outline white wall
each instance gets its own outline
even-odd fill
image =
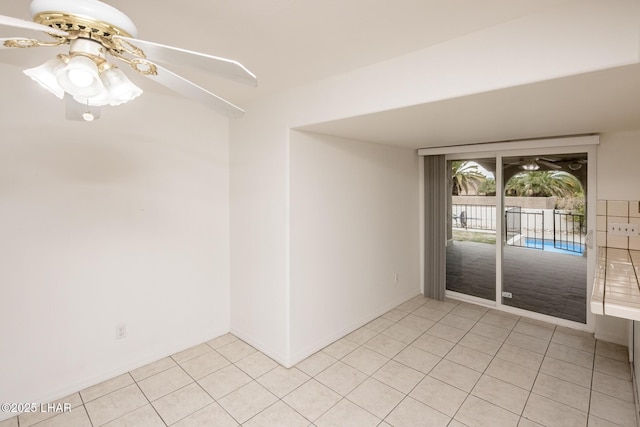
[[[598,157],[597,180],[597,198],[603,200],[640,200],[640,186],[634,184],[640,182],[640,169],[637,164],[640,157],[640,131],[626,131],[628,132],[606,133],[601,135],[597,153]]]
[[[331,255],[311,261],[296,257],[298,238],[309,230],[295,228],[290,207],[307,170],[311,173],[316,166],[313,157],[294,151],[297,137],[290,140],[290,129],[305,125],[420,104],[637,62],[639,41],[636,20],[639,5],[633,0],[587,0],[548,10],[377,64],[245,104],[248,114],[240,120],[231,122],[231,330],[285,365],[297,359],[331,335],[335,325],[314,332],[313,338],[302,338],[296,318],[318,287],[317,283],[305,294],[304,281],[297,280],[301,266],[308,262],[316,269],[325,259],[330,266],[333,262]],[[369,270],[360,268],[343,272],[342,278],[359,276],[366,277]],[[367,250],[367,239],[354,242],[353,250]],[[352,156],[355,162],[366,158],[367,150]],[[373,298],[382,298],[383,291],[380,287]],[[349,309],[359,310],[357,304],[351,303]],[[356,323],[341,325],[347,330]],[[386,275],[392,266],[382,267]],[[371,239],[381,238],[382,230]],[[322,318],[329,319],[332,313],[326,313]],[[318,141],[307,148],[318,147]]]
[[[0,125],[0,293],[0,402],[47,402],[229,331],[228,122],[192,102],[146,93],[143,101],[114,109],[104,108],[102,119],[91,123],[64,121],[63,103],[43,92],[43,105],[1,104]],[[19,80],[2,91],[8,99],[20,99],[20,92],[32,90],[30,79]],[[29,115],[49,116],[47,125],[33,127]],[[127,338],[116,341],[115,330],[119,323],[127,324]]]
[[[419,293],[418,157],[416,151],[293,131],[290,142],[290,254],[291,359],[294,363]]]
[[[300,153],[288,139],[291,127],[428,102],[634,62],[638,59],[637,2],[589,0],[521,19],[247,105],[249,115],[231,125],[231,152],[227,153],[227,123],[210,112],[187,101],[145,93],[145,101],[104,111],[105,119],[92,124],[60,122],[51,97],[37,105],[20,104],[21,94],[36,87],[26,79],[4,84],[0,120],[0,236],[0,321],[0,401],[49,400],[229,330],[230,304],[232,330],[286,365],[341,327],[333,323],[306,339],[297,320],[313,295],[304,293],[306,279],[299,269],[308,262],[317,270],[324,260],[293,259],[290,242],[297,245],[308,229],[290,228],[303,217],[289,206],[307,179],[304,174],[292,180],[289,173],[314,168],[314,149],[338,162],[347,158],[327,148],[327,140],[308,141]],[[379,268],[380,282],[358,289],[372,299],[361,313],[354,298],[348,308],[365,317],[388,298],[393,300],[412,285],[412,262],[398,266],[401,291],[383,288],[398,259],[393,256]],[[387,233],[410,230],[397,226],[382,228],[367,241],[354,229],[351,251],[380,261],[382,253],[371,252],[369,241],[401,244]],[[379,149],[350,142],[354,162],[371,177],[386,175],[384,166],[367,165],[365,160]],[[619,136],[603,143],[603,167],[607,158],[632,159],[616,149],[635,150],[629,141],[637,136]],[[610,179],[599,185],[599,198],[627,197],[632,189]],[[371,269],[362,265],[332,278],[367,277]],[[115,341],[115,326],[122,321],[128,324],[128,338]],[[403,234],[405,254],[414,259],[414,236]],[[44,127],[33,127],[30,117],[51,114]],[[387,187],[377,204],[398,203]],[[231,222],[229,218],[229,155],[231,160]],[[370,190],[365,183],[352,182],[352,188]],[[406,213],[392,212],[386,225]],[[301,250],[316,256],[317,249],[307,246]],[[362,213],[357,209],[349,218],[351,222]],[[229,294],[229,264],[233,290]],[[382,215],[374,223],[385,225]]]
[[[634,0],[584,0],[549,9],[454,39],[325,80],[298,92],[303,95],[306,106],[292,110],[290,124],[295,127],[427,103],[604,69],[638,62],[640,51],[640,37],[637,18],[640,13],[640,3]]]
[[[597,154],[597,199],[602,200],[640,200],[640,187],[636,183],[640,182],[640,168],[638,168],[637,161],[640,157],[640,130],[614,133],[606,133],[601,136]],[[596,327],[596,337],[605,340],[621,344],[628,345],[628,330],[630,322],[623,319],[607,316],[597,316]]]
[[[231,194],[230,208],[231,258],[231,332],[269,355],[282,364],[288,364],[289,347],[288,326],[289,319],[288,306],[288,152],[286,126],[277,126],[283,118],[271,116],[277,109],[266,109],[261,115],[251,111],[240,120],[231,122],[230,162]]]

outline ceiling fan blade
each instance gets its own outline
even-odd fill
[[[68,36],[69,34],[63,31],[50,27],[33,22],[27,21],[12,17],[0,15],[0,25],[12,27],[32,30],[37,31],[41,31],[50,34],[60,36]]]
[[[562,167],[556,164],[549,161],[543,160],[541,158],[537,160],[537,163],[545,165],[550,168],[555,170],[559,170],[563,168]]]
[[[126,49],[128,43],[142,50],[148,59],[153,62],[160,62],[168,65],[175,64],[184,64],[190,66],[197,67],[215,74],[221,77],[251,86],[257,86],[257,77],[241,64],[235,61],[206,54],[147,41],[115,35],[112,37],[121,42]]]
[[[95,120],[100,118],[101,112],[101,108],[98,106],[92,106],[81,104],[74,100],[72,96],[65,94],[65,117],[67,120],[80,121],[90,121]],[[90,112],[93,118],[91,120],[87,120],[84,116],[84,114]]]
[[[157,75],[146,75],[147,77],[168,88],[173,90],[186,97],[199,102],[209,107],[230,118],[236,118],[243,115],[245,111],[192,82],[156,64],[158,71]]]

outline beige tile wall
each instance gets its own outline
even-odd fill
[[[609,223],[627,223],[640,224],[640,201],[599,200],[597,204],[597,245],[614,248],[625,249],[640,250],[640,236],[636,237],[630,237],[614,235],[610,235],[607,231]]]

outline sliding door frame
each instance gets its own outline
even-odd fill
[[[506,157],[583,153],[587,153],[588,166],[586,196],[588,233],[587,244],[587,265],[586,302],[585,306],[587,323],[584,324],[529,311],[502,304],[503,250],[504,215],[496,215],[496,302],[446,290],[446,296],[487,306],[506,312],[591,332],[595,331],[595,316],[589,311],[589,299],[591,294],[595,270],[596,248],[595,242],[596,208],[597,195],[596,190],[597,146],[599,142],[599,135],[529,140],[421,149],[417,152],[420,156],[440,154],[444,154],[447,161],[489,158],[496,158],[496,173],[496,212],[504,212],[504,191],[502,159]],[[424,227],[424,201],[421,197],[420,204],[421,229]],[[423,170],[421,170],[420,185],[423,189],[424,181]],[[421,271],[424,275],[424,258],[421,256]],[[421,241],[421,250],[424,251],[424,241]]]

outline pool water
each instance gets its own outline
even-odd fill
[[[557,242],[558,248],[554,247],[554,242],[551,240],[532,239],[528,238],[524,240],[526,247],[545,250],[546,251],[567,254],[569,254],[581,256],[584,250],[584,244],[569,242]]]

